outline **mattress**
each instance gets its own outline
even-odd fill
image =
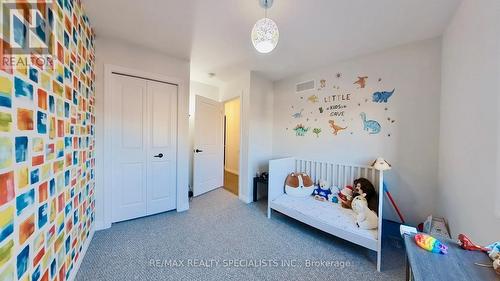
[[[356,224],[354,210],[344,208],[339,204],[323,201],[316,200],[312,195],[304,198],[293,197],[286,194],[284,194],[273,200],[273,204],[279,205],[289,209],[292,209],[311,219],[316,220],[331,226],[363,237],[372,240],[377,240],[378,236],[378,232],[377,229],[371,230],[360,229]]]

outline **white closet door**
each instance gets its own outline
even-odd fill
[[[113,94],[112,119],[113,123],[111,135],[112,141],[112,167],[111,165],[113,194],[112,207],[112,218],[113,222],[136,218],[147,215],[147,196],[146,192],[147,188],[147,146],[146,133],[148,124],[147,115],[147,84],[145,80],[122,76],[117,75],[113,75]]]
[[[176,152],[177,116],[177,94],[178,86],[159,82],[148,81],[147,84],[149,121],[148,162],[147,215],[168,211],[176,208],[176,168],[177,156]]]
[[[171,210],[176,208],[176,170],[177,156],[176,152],[177,126],[177,86],[158,82],[118,75],[113,75],[112,87],[113,91],[112,121],[113,125],[110,133],[112,140],[112,163],[111,169],[113,195],[112,206],[112,221],[116,222],[140,217]]]

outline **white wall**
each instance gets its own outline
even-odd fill
[[[221,89],[220,96],[220,101],[227,101],[238,97],[242,97],[245,93],[248,94],[250,89],[250,71],[245,71],[234,76],[233,78],[228,80]]]
[[[240,200],[248,203],[252,201],[253,193],[253,178],[257,172],[267,171],[268,162],[271,158],[272,154],[272,120],[273,86],[272,82],[260,76],[257,72],[243,72],[227,82],[221,93],[221,100],[226,101],[240,96],[241,109],[240,114],[241,121],[240,164],[239,185],[240,189],[239,196]]]
[[[195,118],[196,96],[202,96],[216,101],[220,101],[220,91],[218,87],[195,81],[190,81],[190,86],[189,109],[189,171],[189,185],[192,190],[193,184],[193,172],[194,146]]]
[[[250,89],[250,72],[244,72],[227,81],[222,89],[220,97],[221,101],[227,101],[239,97],[241,106],[240,115],[241,120],[240,125],[240,138],[239,181],[239,199],[247,203],[251,202],[251,197],[248,196],[248,171],[249,163],[248,165],[249,145],[249,116],[250,101],[249,97]]]
[[[178,109],[179,116],[185,116],[185,118],[180,118],[178,125],[178,132],[182,139],[179,143],[178,156],[178,168],[179,170],[177,202],[177,210],[180,211],[188,209],[188,138],[188,107],[190,66],[188,61],[175,59],[154,51],[137,46],[133,46],[122,42],[100,38],[98,37],[96,41],[96,228],[109,227],[103,223],[110,220],[110,204],[104,201],[104,189],[109,187],[104,186],[103,176],[108,174],[108,169],[103,166],[103,155],[107,152],[103,150],[104,142],[104,129],[103,125],[104,99],[104,64],[110,64],[147,72],[176,78],[182,80],[183,87],[178,96],[180,105]],[[102,215],[106,215],[106,220]]]
[[[434,205],[434,194],[437,187],[437,173],[439,125],[439,108],[441,49],[440,39],[437,38],[389,49],[381,52],[340,62],[325,68],[288,78],[275,84],[273,139],[273,153],[274,157],[293,156],[343,163],[370,164],[378,156],[384,156],[393,166],[393,170],[386,173],[386,183],[408,222],[415,224],[420,222],[428,215],[433,213]],[[360,116],[360,112],[365,112],[369,119],[375,119],[383,126],[379,135],[370,135],[364,130]],[[297,83],[315,79],[318,89],[320,79],[326,79],[326,88],[319,90],[315,89],[301,94],[294,92]],[[387,104],[372,103],[372,92],[383,90],[390,90],[397,89]],[[344,117],[331,117],[327,111],[321,115],[319,108],[338,104],[347,105]],[[325,102],[324,98],[335,93],[345,94],[350,93],[351,100],[337,103]],[[311,128],[305,137],[296,136],[293,128],[300,123]],[[347,129],[334,136],[328,122],[332,119]],[[353,84],[357,76],[368,76],[366,88],[357,90],[357,85]],[[398,221],[391,207],[387,207],[384,214],[387,218]],[[295,119],[292,114],[304,109],[303,118]],[[321,128],[321,133],[318,138],[311,132],[314,127]],[[316,104],[307,99],[313,95],[318,96],[319,100]],[[341,73],[341,78],[336,78],[336,73]]]
[[[239,97],[225,103],[224,106],[226,122],[225,145],[225,170],[226,170],[234,174],[239,174],[239,165],[240,143],[240,112],[241,106]]]
[[[439,190],[436,204],[438,213],[448,218],[451,230],[454,236],[465,232],[475,241],[483,244],[497,241],[500,230],[499,162],[500,128],[499,117],[500,69],[500,2],[496,0],[464,0],[446,31],[443,38],[441,117],[439,173]]]
[[[247,190],[248,198],[253,198],[253,179],[257,174],[268,170],[268,163],[272,156],[273,113],[273,83],[252,70],[250,78],[250,88],[249,137],[248,168],[247,183]]]

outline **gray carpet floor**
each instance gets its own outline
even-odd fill
[[[260,280],[404,280],[404,252],[398,239],[384,238],[383,265],[383,273],[376,272],[376,256],[374,252],[319,231],[276,212],[270,220],[266,217],[266,200],[250,204],[244,204],[228,191],[221,188],[191,200],[190,211],[181,213],[171,212],[115,224],[110,229],[96,232],[77,275],[77,281],[93,280]]]

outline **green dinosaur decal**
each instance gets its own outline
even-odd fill
[[[310,129],[309,127],[307,128],[302,125],[303,124],[299,124],[293,129],[296,133],[296,136],[305,136],[309,130]]]

